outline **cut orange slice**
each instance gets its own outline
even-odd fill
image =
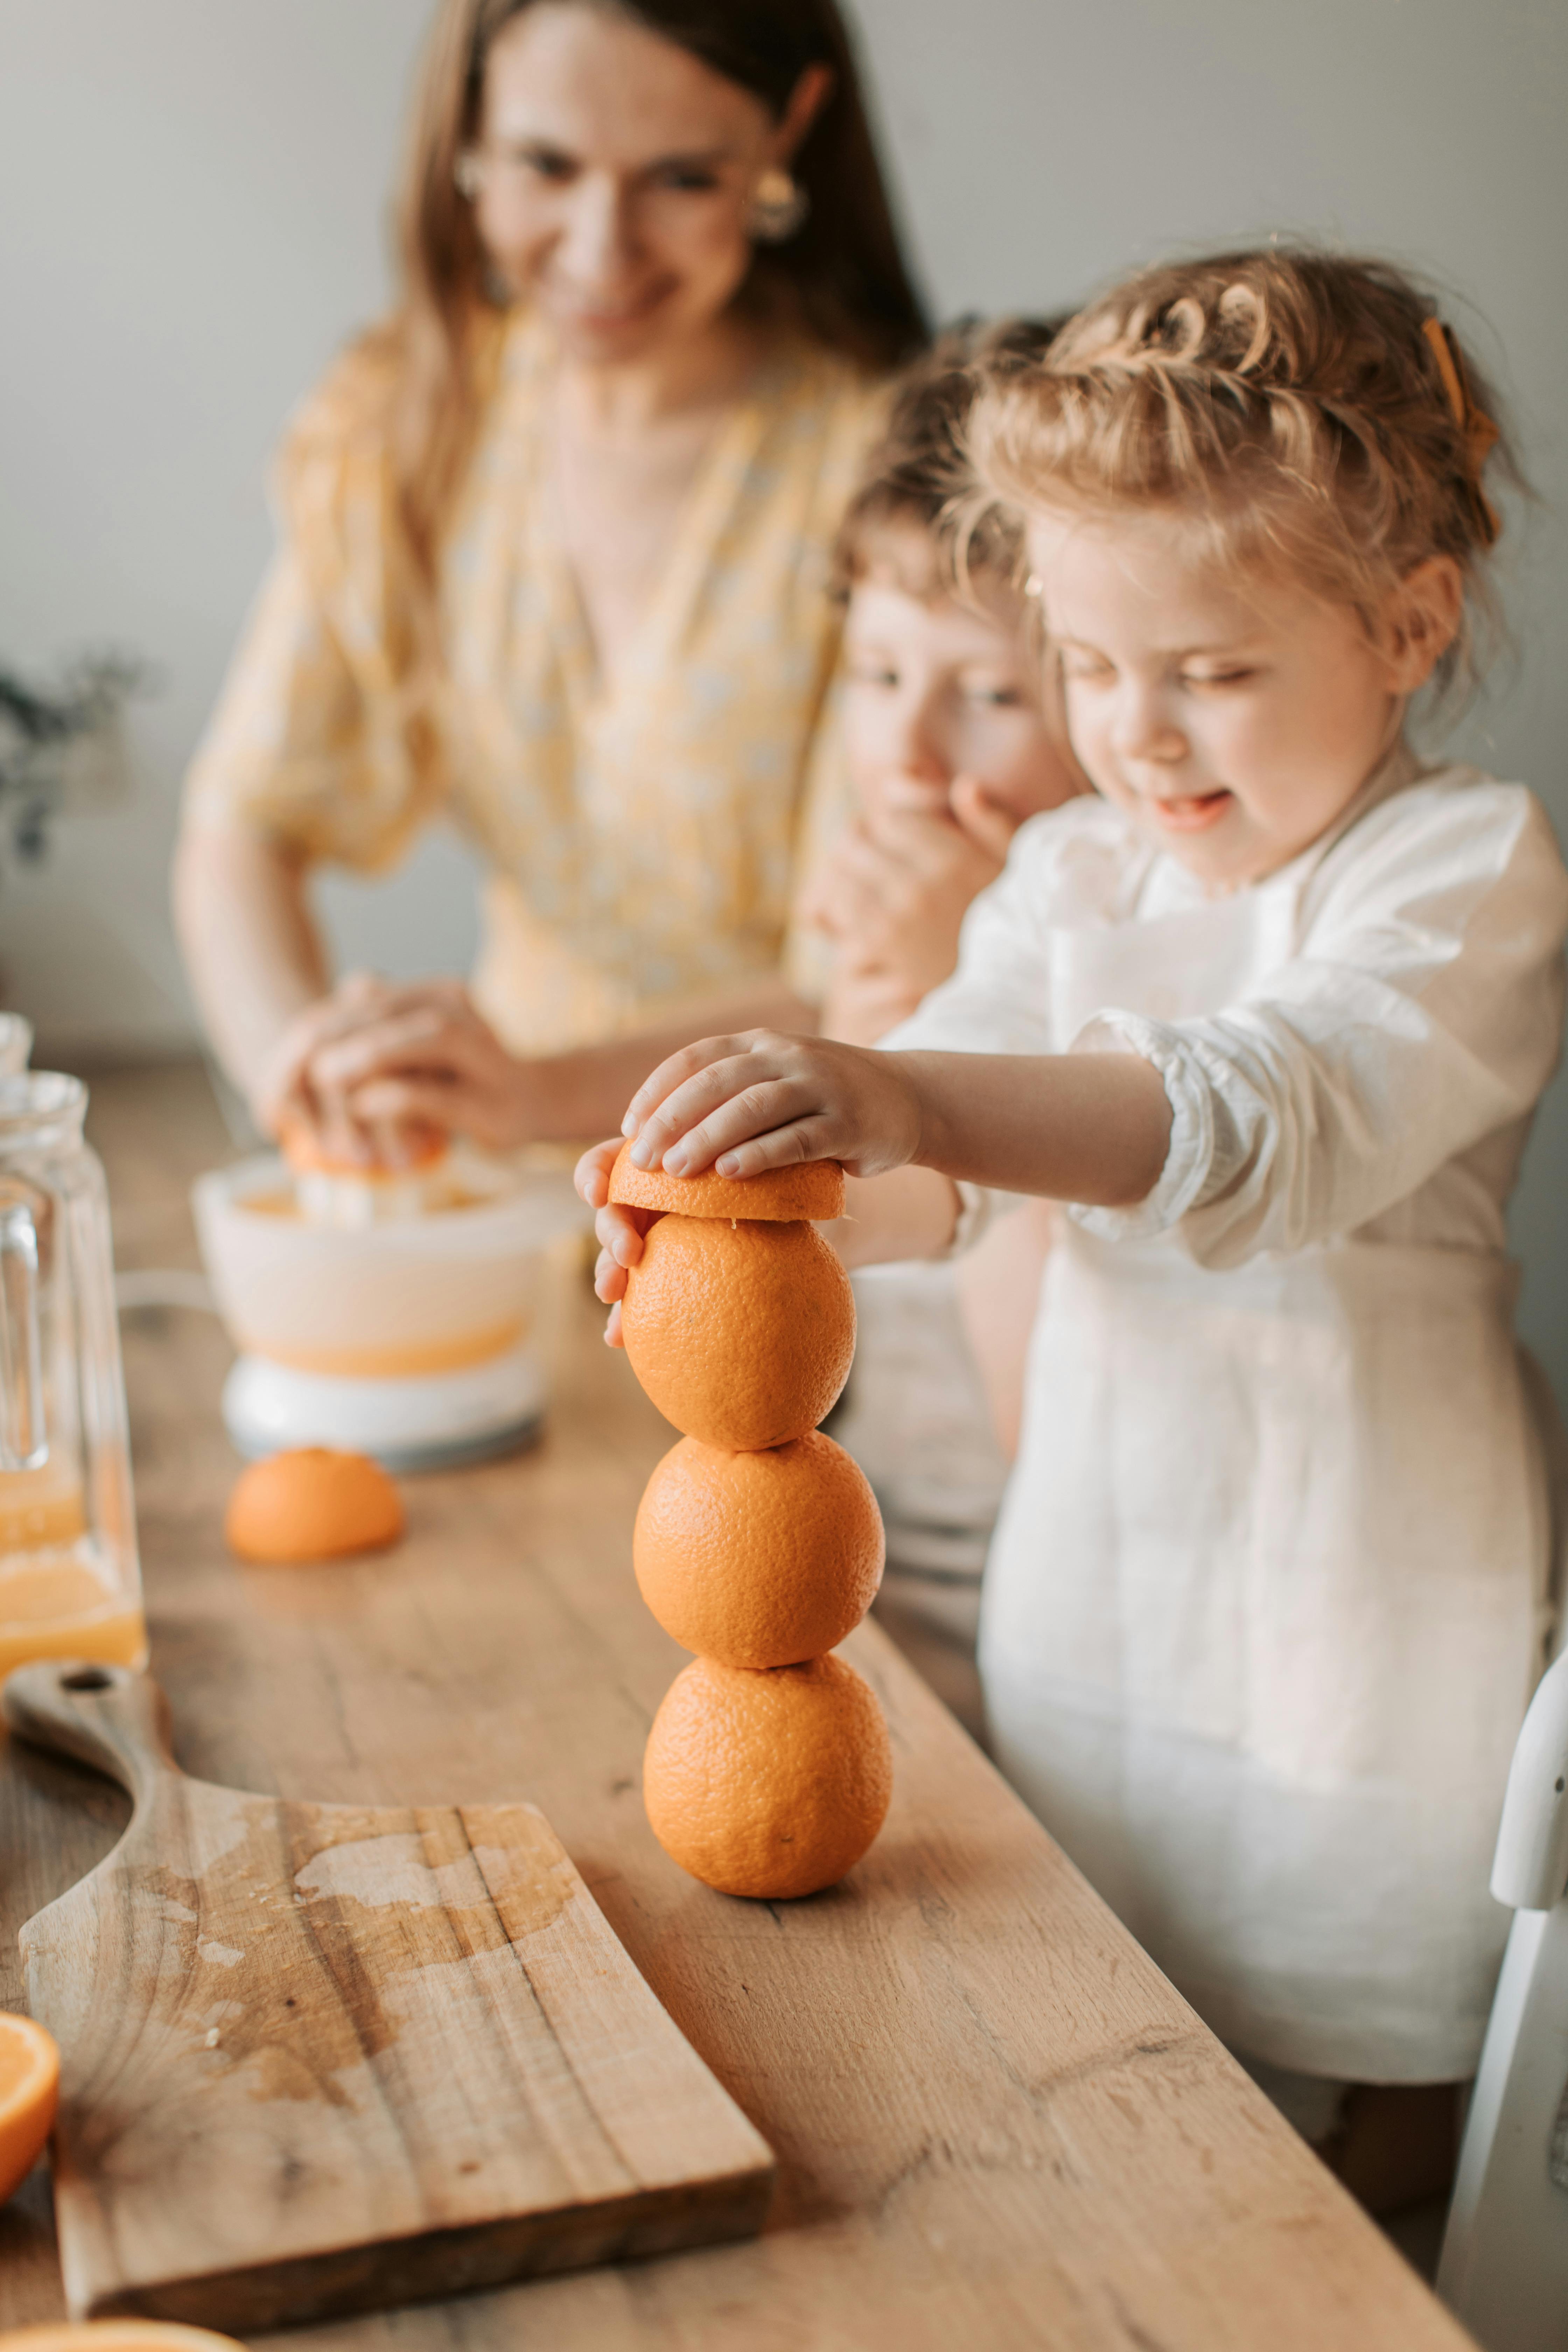
[[[202,2329],[163,2321],[114,2318],[93,2322],[48,2324],[0,2334],[0,2352],[244,2352],[236,2339]]]
[[[832,1222],[846,1213],[845,1172],[838,1162],[826,1160],[801,1163],[743,1179],[721,1178],[711,1169],[694,1177],[672,1175],[660,1170],[644,1171],[630,1161],[631,1143],[623,1144],[610,1172],[610,1202],[700,1218],[772,1222]]]
[[[46,2144],[54,2122],[58,2104],[59,2064],[58,2046],[50,2034],[29,2018],[0,2011],[0,2199],[9,2198],[25,2178]]]

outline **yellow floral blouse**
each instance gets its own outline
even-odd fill
[[[826,593],[829,548],[879,413],[878,391],[844,359],[797,341],[766,362],[702,462],[659,583],[610,693],[603,688],[546,483],[550,344],[526,316],[507,330],[497,383],[444,559],[440,606],[448,676],[421,726],[387,659],[392,612],[382,519],[386,490],[379,445],[349,421],[337,377],[331,377],[297,419],[281,473],[282,541],[187,782],[194,803],[247,819],[313,857],[374,870],[395,862],[421,825],[444,808],[489,860],[485,940],[472,985],[481,1007],[513,1051],[555,1051],[626,1031],[686,998],[779,969],[800,861],[840,788],[826,698],[837,646],[837,618]]]

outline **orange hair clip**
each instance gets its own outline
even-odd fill
[[[1450,331],[1443,321],[1434,315],[1424,320],[1422,332],[1435,358],[1454,417],[1464,442],[1468,471],[1482,523],[1483,542],[1489,548],[1500,536],[1501,525],[1500,515],[1481,487],[1481,474],[1487,458],[1500,436],[1496,422],[1472,402]]]

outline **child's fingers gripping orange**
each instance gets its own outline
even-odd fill
[[[601,1247],[595,1264],[593,1286],[595,1297],[605,1306],[613,1305],[624,1291],[626,1275],[606,1249]]]
[[[608,1202],[610,1172],[620,1147],[618,1139],[600,1143],[587,1149],[580,1157],[574,1171],[574,1189],[586,1204],[597,1211]]]
[[[825,1039],[787,1037],[759,1031],[742,1061],[726,1057],[698,1079],[687,1080],[647,1118],[629,1151],[637,1166],[683,1177],[700,1174],[710,1166],[723,1179],[750,1179],[804,1162],[833,1160],[854,1177],[876,1176],[906,1164],[920,1148],[923,1108],[908,1057]],[[726,1099],[714,1110],[704,1103],[705,1091],[724,1091]]]
[[[687,1077],[646,1118],[628,1150],[634,1166],[689,1177],[713,1166],[722,1177],[750,1176],[811,1161],[845,1158],[837,1139],[853,1131],[857,1073],[840,1059],[842,1049],[814,1040],[754,1032],[742,1055],[721,1055]]]
[[[594,1289],[599,1300],[612,1308],[604,1337],[606,1346],[621,1348],[620,1303],[626,1295],[629,1273],[642,1261],[645,1233],[655,1221],[654,1213],[634,1206],[605,1202],[595,1213],[595,1233],[601,1245],[595,1268]],[[616,1147],[604,1147],[613,1153]]]
[[[684,1076],[642,1120],[629,1148],[633,1164],[647,1171],[664,1167],[671,1174],[700,1173],[724,1146],[793,1122],[810,1106],[809,1067],[798,1052],[799,1041],[759,1031],[736,1053],[720,1053]],[[824,1156],[801,1152],[801,1158]]]
[[[715,1064],[744,1055],[753,1040],[768,1033],[754,1031],[733,1035],[710,1037],[696,1041],[659,1063],[633,1097],[621,1125],[624,1138],[639,1139],[649,1117],[687,1080]],[[638,1160],[639,1166],[658,1164]]]
[[[611,1249],[605,1247],[600,1250],[595,1265],[594,1286],[595,1297],[605,1305],[612,1306],[625,1297],[632,1267],[624,1263]],[[634,1263],[640,1262],[641,1247],[639,1239],[637,1258]]]
[[[656,1214],[634,1203],[607,1203],[595,1213],[595,1229],[605,1262],[624,1269],[640,1263],[645,1236]]]

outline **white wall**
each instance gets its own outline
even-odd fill
[[[428,0],[0,0],[0,660],[43,672],[84,644],[121,643],[153,658],[161,681],[130,716],[132,792],[121,806],[67,823],[48,866],[0,885],[0,966],[9,998],[34,1016],[46,1048],[58,1056],[165,1045],[192,1034],[192,1018],[167,921],[165,880],[179,781],[271,544],[264,489],[268,454],[285,414],[351,329],[375,314],[385,297],[383,219],[399,139],[408,68]],[[473,940],[472,892],[465,859],[431,843],[389,890],[327,887],[344,948],[360,958],[463,970]]]
[[[68,823],[50,866],[0,891],[0,958],[10,992],[62,1053],[172,1042],[190,1023],[164,916],[163,881],[178,780],[269,543],[261,488],[267,452],[288,404],[384,294],[382,218],[421,0],[0,0],[0,657],[42,668],[88,642],[129,644],[162,666],[163,688],[132,714],[133,797]],[[1542,509],[1504,545],[1518,657],[1458,739],[1500,772],[1531,781],[1568,835],[1568,682],[1560,617],[1568,607],[1568,323],[1560,247],[1568,208],[1568,8],[1520,0],[858,0],[908,214],[937,309],[1058,306],[1124,265],[1177,248],[1298,229],[1400,257],[1436,276],[1510,392]],[[472,934],[470,873],[458,849],[432,841],[386,886],[332,883],[325,896],[341,951],[393,969],[463,968]],[[1568,1181],[1568,1087],[1559,1084],[1538,1131],[1515,1223],[1529,1270],[1524,1321],[1568,1393],[1568,1237],[1556,1204]]]

